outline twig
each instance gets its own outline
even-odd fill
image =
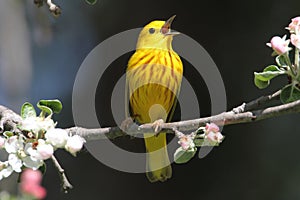
[[[51,158],[53,162],[59,173],[61,180],[62,184],[62,188],[65,193],[66,193],[70,190],[68,189],[72,189],[73,187],[68,180],[65,174],[64,169],[63,169],[54,155],[53,154]]]
[[[61,13],[61,8],[52,2],[52,0],[47,0],[47,3],[49,7],[50,12],[55,16],[58,17]]]
[[[243,104],[233,109],[232,111],[236,113],[241,113],[247,111],[251,111],[257,109],[262,106],[274,100],[279,100],[280,98],[281,90],[278,90],[278,91],[272,94],[268,95],[262,96],[252,101],[247,103],[243,103]]]
[[[17,125],[21,123],[22,119],[20,115],[17,114],[13,111],[5,107],[0,105],[0,133],[2,133],[5,131],[19,132],[21,130],[18,130]]]

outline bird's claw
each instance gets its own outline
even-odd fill
[[[162,124],[165,122],[161,119],[154,121],[152,125],[153,128],[156,135],[160,134],[159,133],[162,129]]]

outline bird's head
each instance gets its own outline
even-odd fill
[[[138,40],[137,47],[137,49],[151,48],[153,49],[172,50],[172,42],[173,36],[179,34],[179,32],[172,32],[171,29],[171,25],[176,15],[174,15],[166,21],[160,21],[156,20],[151,22],[144,27],[140,33]]]

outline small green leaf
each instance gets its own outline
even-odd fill
[[[196,147],[212,146],[219,146],[219,143],[218,142],[214,142],[210,141],[207,139],[194,139],[194,143]]]
[[[97,0],[85,0],[86,2],[87,3],[91,5],[95,5],[97,2]]]
[[[278,55],[275,59],[276,62],[278,66],[283,67],[289,66],[288,65],[284,56],[282,55]]]
[[[283,70],[280,70],[277,66],[273,65],[271,65],[267,67],[262,71],[264,72],[254,72],[254,74],[256,78],[257,79],[263,81],[268,81],[279,75],[287,73]]]
[[[282,90],[280,96],[280,100],[281,98],[282,103],[289,103],[300,99],[300,90],[296,87],[290,84],[290,85],[285,86]]]
[[[36,117],[36,112],[32,104],[31,104],[27,102],[26,102],[22,105],[21,112],[21,117],[24,119],[30,117]]]
[[[37,107],[43,111],[49,114],[50,115],[53,113],[51,112],[58,113],[62,110],[62,104],[59,100],[55,99],[53,100],[41,100],[37,103]]]
[[[270,81],[262,81],[256,78],[256,76],[254,76],[254,82],[256,86],[260,89],[264,89],[264,88],[268,87],[268,86],[270,83]]]
[[[181,148],[183,147],[179,147],[175,152],[174,155],[174,159],[175,163],[180,164],[186,163],[187,162],[194,157],[195,153],[196,153],[197,149],[196,147],[192,149],[188,150],[185,150]]]
[[[5,131],[3,134],[4,136],[8,138],[15,135],[14,134],[14,133],[9,131]]]
[[[203,146],[204,142],[204,138],[200,138],[202,139],[194,139],[193,141],[196,147],[200,147]]]

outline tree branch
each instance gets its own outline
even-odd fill
[[[169,123],[164,123],[160,124],[160,128],[170,133],[174,133],[175,129],[179,131],[190,131],[195,130],[207,123],[212,122],[220,126],[223,126],[232,124],[247,123],[276,117],[288,114],[299,113],[300,111],[300,100],[291,103],[259,109],[256,109],[274,100],[278,100],[281,91],[274,92],[274,94],[263,96],[246,104],[244,103],[231,111],[225,112],[212,116],[195,119]],[[78,127],[73,127],[65,129],[70,135],[78,135],[88,140],[107,139],[112,139],[130,134],[130,135],[141,134],[147,132],[154,132],[155,127],[152,123],[140,125],[132,124],[129,128],[125,130],[118,127],[113,127],[89,129]],[[7,108],[3,106],[0,106],[0,128],[2,133],[6,128],[10,128],[10,130],[18,130],[17,125],[21,123],[22,120],[20,116]],[[128,131],[128,134],[124,133]]]
[[[59,173],[61,179],[62,185],[62,189],[63,189],[66,194],[70,188],[71,190],[73,187],[68,180],[65,174],[64,169],[63,169],[58,161],[54,155],[52,155],[51,159],[53,162]]]

